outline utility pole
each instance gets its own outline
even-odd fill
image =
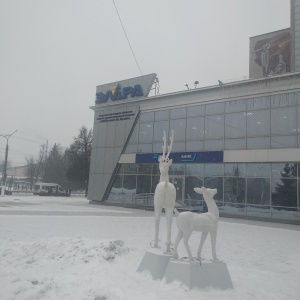
[[[2,178],[3,182],[1,192],[1,196],[4,196],[5,189],[6,185],[7,171],[7,167],[8,151],[8,142],[10,137],[16,132],[18,131],[16,129],[13,133],[6,135],[0,135],[1,136],[5,138],[7,142],[6,145],[5,159],[3,172],[3,176]]]

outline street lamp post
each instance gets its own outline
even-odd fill
[[[3,171],[3,176],[2,178],[3,182],[1,192],[1,196],[4,196],[5,189],[6,185],[7,171],[7,167],[8,151],[8,144],[9,138],[17,131],[16,129],[13,133],[6,135],[0,135],[6,139],[6,146],[5,159]]]

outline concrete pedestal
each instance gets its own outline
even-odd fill
[[[199,288],[201,289],[209,287],[221,289],[233,289],[233,285],[231,279],[226,263],[220,261],[212,262],[203,262],[195,261],[189,262],[191,261],[170,260],[164,274],[167,284],[175,280],[182,282],[190,288]]]
[[[171,257],[171,253],[170,255],[166,254],[162,254],[162,250],[158,248],[154,248],[146,251],[142,260],[137,270],[138,272],[149,271],[154,279],[162,279],[164,275],[166,269]]]
[[[161,279],[165,278],[167,284],[175,280],[181,282],[190,288],[198,288],[203,289],[209,287],[220,289],[234,289],[232,282],[226,263],[220,261],[206,262],[194,261],[190,262],[189,260],[173,260],[169,254],[163,254],[161,249],[152,248],[146,251],[142,260],[137,270],[139,272],[149,272],[153,279]]]

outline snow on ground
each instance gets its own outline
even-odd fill
[[[300,300],[300,279],[300,226],[220,218],[217,245],[217,253],[220,259],[226,262],[234,285],[234,290],[198,289],[190,290],[179,282],[167,284],[163,281],[152,280],[149,274],[136,272],[145,252],[154,236],[154,223],[153,212],[115,207],[90,205],[86,199],[78,197],[62,198],[12,195],[0,198],[0,300],[10,299],[23,300],[48,299],[136,300],[170,299],[174,300],[215,299],[235,300],[246,299],[277,299]],[[194,233],[189,241],[194,256],[200,240],[200,233]],[[203,255],[207,261],[211,258],[210,239],[204,244]],[[165,220],[161,220],[161,239],[166,236]],[[172,231],[173,239],[178,232],[174,219]],[[179,244],[179,255],[186,256],[182,243]]]

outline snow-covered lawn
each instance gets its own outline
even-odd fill
[[[12,195],[0,198],[0,299],[32,300],[37,299],[119,300],[164,299],[180,300],[209,299],[235,300],[248,299],[275,299],[300,300],[300,226],[268,223],[220,218],[217,242],[217,253],[219,258],[226,262],[234,285],[234,290],[190,290],[178,282],[167,284],[163,281],[153,280],[148,274],[135,272],[154,235],[154,223],[153,212],[115,207],[90,205],[86,199],[78,197],[60,198]],[[195,256],[200,238],[200,233],[194,233],[190,240],[190,245]],[[211,257],[210,239],[204,244],[203,255],[208,261]],[[166,236],[165,220],[161,220],[161,240]],[[187,256],[182,244],[179,244],[179,256]],[[174,239],[177,232],[176,223],[174,218],[172,235]]]

